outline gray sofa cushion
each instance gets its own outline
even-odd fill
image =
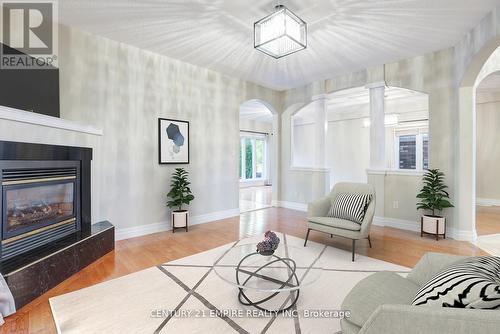
[[[323,225],[330,227],[340,228],[342,229],[354,231],[358,231],[361,229],[361,225],[352,221],[335,218],[327,217],[311,217],[307,219],[311,222]]]
[[[362,328],[350,322],[348,318],[345,318],[340,320],[341,324],[342,332],[341,334],[357,334],[360,330]]]
[[[375,310],[381,305],[386,304],[403,304],[410,305],[415,295],[419,289],[419,286],[407,279],[395,273],[389,272],[378,272],[360,281],[356,286],[346,297],[342,305],[342,310],[350,310],[351,316],[348,321],[360,327],[362,327]]]

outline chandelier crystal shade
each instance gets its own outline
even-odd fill
[[[254,23],[254,47],[258,50],[268,55],[277,59],[304,49],[307,47],[307,24],[301,19],[283,5],[279,5],[275,7],[275,12]]]

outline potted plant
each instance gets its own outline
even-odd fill
[[[425,174],[423,178],[423,187],[417,197],[421,201],[417,203],[417,209],[429,212],[429,214],[424,214],[421,219],[421,237],[425,233],[435,235],[437,241],[439,239],[439,235],[443,235],[445,238],[446,228],[446,218],[438,214],[446,208],[454,207],[449,198],[449,193],[446,191],[447,187],[444,183],[444,173],[437,169],[429,169]]]
[[[183,205],[189,205],[194,198],[189,187],[190,183],[188,180],[188,172],[182,168],[176,168],[172,175],[171,188],[167,196],[170,200],[167,202],[167,206],[172,210],[171,216],[172,220],[172,230],[174,233],[176,228],[185,228],[188,232],[188,223],[189,215],[188,210],[183,210]]]

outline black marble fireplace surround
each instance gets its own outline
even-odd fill
[[[69,231],[54,237],[44,244],[11,257],[0,259],[0,272],[4,277],[14,297],[18,309],[91,263],[114,249],[114,226],[108,222],[102,222],[92,225],[91,218],[91,171],[92,149],[88,148],[0,141],[0,166],[12,164],[18,168],[25,162],[28,167],[35,165],[54,166],[53,162],[65,167],[74,166],[77,171],[74,188],[74,199],[78,200],[74,204],[74,231]],[[6,233],[2,229],[2,240]]]

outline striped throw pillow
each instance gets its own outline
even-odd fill
[[[412,305],[418,305],[440,307],[449,307],[475,309],[500,309],[500,257],[487,256],[485,257],[474,257],[459,261],[446,268],[437,274],[425,284],[419,291],[412,302]]]
[[[327,215],[329,217],[337,218],[352,221],[361,224],[364,218],[367,208],[372,196],[368,194],[360,195],[362,194],[355,194],[339,193],[335,198],[329,211]]]

